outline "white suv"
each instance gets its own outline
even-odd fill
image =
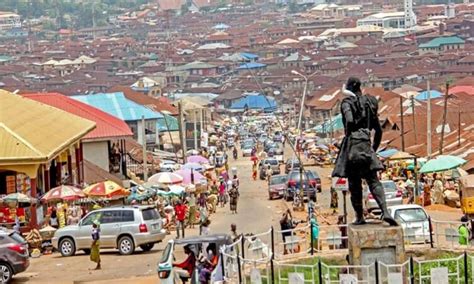
[[[128,255],[133,253],[136,247],[140,247],[143,251],[148,251],[152,249],[155,243],[161,242],[166,237],[166,232],[162,227],[162,221],[156,209],[151,206],[121,206],[119,207],[112,207],[95,210],[89,213],[76,225],[70,225],[57,230],[52,240],[53,245],[55,249],[59,250],[62,256],[73,256],[77,250],[82,250],[87,253],[90,253],[92,225],[94,221],[98,220],[100,224],[100,248],[117,248],[122,255]]]

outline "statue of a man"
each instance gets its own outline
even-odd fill
[[[345,136],[341,144],[340,150],[332,176],[348,178],[348,183],[351,194],[351,202],[356,215],[355,225],[361,225],[366,223],[364,218],[363,209],[363,197],[362,178],[366,181],[373,196],[382,212],[381,218],[386,222],[392,226],[398,226],[397,222],[389,215],[387,208],[383,187],[377,175],[377,171],[382,170],[383,166],[375,154],[380,144],[382,136],[382,129],[378,117],[378,103],[376,98],[368,95],[363,95],[361,89],[361,83],[358,78],[350,77],[343,92],[346,97],[342,100],[341,107],[342,118],[345,130]],[[375,134],[371,144],[371,130],[374,130]],[[355,147],[356,143],[362,144],[362,148]],[[366,151],[360,151],[360,149],[364,149],[364,142]]]

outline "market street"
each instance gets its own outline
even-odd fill
[[[117,283],[117,279],[121,279],[126,283],[157,283],[156,265],[168,240],[175,237],[175,232],[171,232],[163,243],[157,244],[151,252],[142,252],[139,248],[132,256],[122,256],[113,250],[108,250],[102,253],[102,260],[103,266],[101,271],[92,271],[93,264],[89,261],[89,256],[81,253],[72,257],[62,257],[58,252],[51,255],[44,255],[39,258],[31,259],[31,265],[27,272],[16,275],[13,283]],[[251,163],[248,157],[241,157],[236,161],[230,159],[230,168],[236,167],[241,181],[238,214],[231,214],[228,205],[224,208],[218,208],[217,213],[211,216],[210,233],[229,233],[230,223],[236,223],[239,233],[259,233],[267,231],[272,225],[279,230],[279,219],[283,211],[291,207],[291,202],[285,202],[281,199],[273,200],[268,200],[267,186],[265,181],[251,179]],[[330,194],[329,189],[331,168],[307,167],[318,172],[322,180],[322,193],[318,195],[318,204],[321,212],[329,212]],[[455,209],[449,211],[428,211],[436,220],[446,220],[455,221],[459,216],[459,211]],[[193,229],[186,229],[187,236],[198,234],[198,225]],[[339,214],[342,214],[342,195],[339,193]],[[353,215],[349,200],[348,203],[349,221]],[[287,146],[285,153],[286,158],[292,154]],[[301,220],[305,214],[301,213],[299,215]]]
[[[175,237],[175,232],[171,232],[163,243],[156,245],[152,251],[145,253],[139,249],[132,256],[120,256],[117,251],[110,250],[102,253],[102,271],[89,271],[93,266],[88,256],[80,252],[74,257],[62,257],[58,252],[51,255],[45,255],[35,259],[31,258],[31,265],[27,272],[16,275],[13,283],[81,283],[99,280],[111,280],[110,283],[116,283],[114,279],[125,279],[135,277],[146,277],[143,279],[152,279],[155,284],[158,279],[156,271],[156,265],[163,249],[169,239]],[[240,158],[236,161],[230,160],[230,167],[237,167],[241,183],[240,189],[241,195],[239,202],[238,214],[234,215],[230,213],[228,205],[224,208],[218,208],[217,213],[211,216],[211,222],[210,229],[211,233],[229,232],[231,222],[237,224],[238,231],[243,233],[252,232],[256,233],[266,231],[273,225],[278,225],[279,217],[285,208],[284,201],[280,200],[269,201],[265,181],[251,181],[251,163],[248,157]],[[198,235],[198,225],[193,229],[187,229],[186,235]],[[134,283],[139,280],[135,278]]]

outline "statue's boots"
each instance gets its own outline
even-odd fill
[[[379,207],[382,212],[381,219],[386,222],[391,226],[398,226],[398,224],[396,220],[392,218],[388,211],[386,204],[385,195],[385,193],[381,184],[382,183],[378,183],[378,185],[372,190],[372,194]]]
[[[351,224],[356,225],[362,225],[366,224],[366,223],[363,212],[363,204],[361,203],[354,203],[354,200],[353,203],[353,207],[355,212],[356,218],[354,222]]]

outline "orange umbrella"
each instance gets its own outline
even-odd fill
[[[105,182],[101,182],[91,185],[87,187],[83,190],[84,194],[85,194],[90,197],[104,197],[108,198],[117,197],[122,197],[127,196],[131,193],[130,192],[114,182],[110,181],[103,181]]]

